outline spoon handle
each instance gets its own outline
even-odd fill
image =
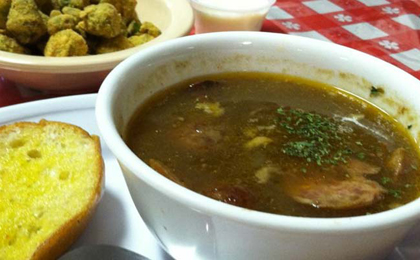
[[[136,253],[120,247],[108,245],[89,245],[87,246],[83,246],[75,249],[61,256],[58,260],[151,260]]]

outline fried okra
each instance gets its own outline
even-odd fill
[[[130,48],[135,46],[125,37],[126,36],[121,35],[111,39],[104,39],[100,42],[96,48],[96,54],[100,54],[113,52],[122,50]]]
[[[80,35],[74,31],[70,29],[66,29],[56,33],[50,37],[47,43],[44,51],[44,55],[50,57],[59,57],[78,56],[82,56],[88,54],[88,47],[86,42],[84,38]]]
[[[129,25],[127,30],[129,35],[130,35],[129,40],[133,45],[137,46],[145,43],[152,40],[161,34],[160,30],[154,25],[152,23],[148,22],[141,23],[136,21],[132,21]]]
[[[129,41],[135,46],[137,46],[145,43],[154,39],[155,37],[152,36],[148,34],[138,34],[140,35],[135,35],[128,38]]]
[[[0,35],[0,50],[14,53],[25,54],[29,54],[27,50],[22,46],[14,39],[5,35],[1,34]]]
[[[65,14],[67,14],[72,16],[78,21],[80,21],[80,16],[81,10],[76,8],[69,7],[65,7],[62,9],[62,13]]]
[[[136,19],[138,20],[137,14],[135,10],[135,8],[137,4],[137,0],[100,0],[100,3],[108,3],[114,6],[121,15],[124,24],[128,24],[132,20]]]
[[[62,30],[69,29],[74,29],[77,23],[76,19],[72,16],[67,14],[62,14],[57,16],[51,17],[48,21],[48,32],[51,36],[52,35]]]
[[[57,10],[52,10],[50,13],[50,18],[61,15],[63,13],[61,11]]]
[[[24,44],[28,44],[35,43],[40,37],[44,35],[47,31],[44,21],[37,7],[37,6],[33,0],[12,0],[11,5],[6,24],[6,28],[14,37],[19,43]]]
[[[65,7],[70,7],[75,8],[82,9],[90,4],[89,1],[90,0],[51,0],[52,5],[54,10],[60,10]]]
[[[160,35],[160,30],[150,22],[141,23],[136,11],[137,0],[0,0],[0,18],[1,50],[19,53],[30,53],[36,55],[54,56],[58,57],[108,53],[126,49],[145,43]]]
[[[122,21],[121,16],[113,5],[106,3],[101,3],[97,5],[92,5],[88,6],[81,12],[80,17],[82,20],[80,23],[80,27],[85,31],[90,34],[106,38],[113,38],[121,33],[121,27]]]
[[[11,0],[0,0],[0,29],[4,29],[6,28],[6,24],[7,18],[11,4]]]
[[[45,26],[47,27],[48,25],[48,21],[50,17],[47,15],[40,11],[39,12],[39,13]]]
[[[137,13],[135,9],[137,4],[137,0],[125,0],[123,6],[122,5],[121,15],[123,19],[123,20],[126,24],[131,21],[134,20],[139,20]]]
[[[161,31],[152,23],[148,22],[144,22],[143,24],[142,22],[139,33],[141,34],[146,33],[154,37],[158,37],[161,33]]]

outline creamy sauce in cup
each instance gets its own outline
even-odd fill
[[[222,0],[191,0],[191,3],[194,9],[195,19],[195,25],[196,33],[201,33],[221,31],[260,31],[264,18],[270,7],[275,2],[272,0],[232,0],[228,1]]]

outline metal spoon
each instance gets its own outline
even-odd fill
[[[108,245],[89,245],[87,246],[83,246],[75,249],[61,256],[58,260],[150,260],[143,256],[136,253],[120,247]]]

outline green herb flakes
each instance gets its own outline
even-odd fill
[[[379,88],[377,88],[373,86],[371,86],[370,95],[370,97],[373,97],[378,96],[385,93],[383,89],[378,87]]]
[[[401,193],[402,195],[402,191],[401,190],[397,190],[389,189],[388,192],[389,194],[393,196],[393,197],[398,199],[402,198]]]
[[[284,109],[280,107],[280,108],[277,109],[277,113],[281,115],[285,115]]]
[[[357,152],[357,157],[362,160],[365,159],[365,153],[361,152],[359,152],[358,154]]]
[[[406,184],[403,186],[407,189],[414,187],[414,185],[412,184]]]
[[[279,116],[278,124],[292,136],[291,140],[283,145],[282,152],[290,156],[305,158],[308,163],[314,162],[318,165],[327,164],[336,164],[339,162],[346,162],[347,156],[352,153],[352,150],[346,147],[342,141],[343,137],[338,134],[339,122],[319,114],[306,112],[298,109],[288,109],[280,107],[276,110],[280,117]],[[333,153],[333,144],[338,147],[337,152]]]
[[[383,177],[381,178],[381,182],[384,186],[385,185],[389,183],[392,183],[392,179],[388,177]]]

